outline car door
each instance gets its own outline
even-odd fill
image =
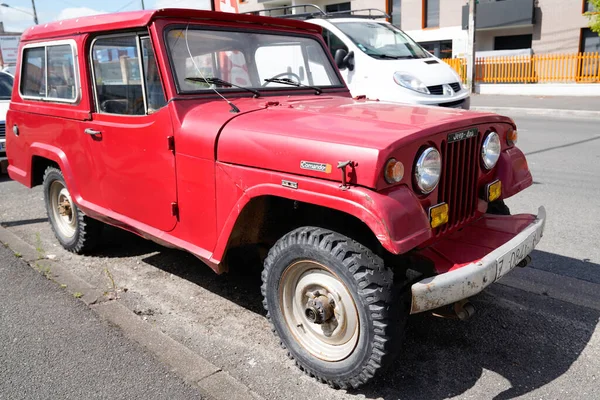
[[[172,142],[173,132],[170,111],[166,104],[164,93],[151,42],[147,34],[129,33],[97,37],[92,41],[90,58],[93,78],[95,106],[91,121],[85,124],[84,133],[94,137],[92,149],[96,162],[97,174],[105,208],[132,220],[127,223],[139,222],[164,231],[171,231],[176,226],[176,182],[175,159]]]

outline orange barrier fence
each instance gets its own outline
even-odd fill
[[[549,82],[564,83],[572,82],[593,83],[600,83],[600,53],[586,53],[564,54],[550,54],[527,56],[508,56],[476,58],[476,81],[480,83],[545,83]],[[461,76],[462,80],[466,83],[466,73],[467,67],[465,58],[443,59]]]

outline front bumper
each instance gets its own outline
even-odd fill
[[[417,313],[441,307],[467,298],[480,292],[485,288],[505,275],[530,254],[541,238],[545,227],[546,215],[544,207],[539,207],[538,213],[526,227],[509,240],[478,260],[462,265],[460,261],[447,272],[424,279],[412,285],[412,299],[411,314]],[[479,232],[479,235],[464,236],[462,241],[449,241],[449,246],[456,255],[457,259],[464,257],[464,253],[470,249],[483,247],[483,243],[487,238]],[[473,242],[473,238],[481,236],[481,242],[477,243]],[[449,258],[436,252],[443,257],[447,260]]]

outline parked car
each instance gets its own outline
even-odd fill
[[[366,382],[393,359],[409,314],[454,307],[459,317],[467,317],[474,309],[465,301],[519,265],[523,266],[544,232],[545,213],[511,215],[503,201],[533,184],[524,154],[516,146],[517,131],[512,119],[494,114],[353,99],[322,38],[320,27],[300,21],[182,9],[164,9],[84,17],[36,26],[22,33],[20,56],[7,122],[10,128],[7,139],[10,177],[28,187],[42,185],[49,221],[59,243],[73,253],[91,252],[99,244],[104,223],[116,226],[167,246],[179,248],[196,255],[217,273],[248,266],[234,262],[236,248],[248,259],[250,249],[265,250],[261,289],[267,314],[277,335],[303,371],[335,387],[356,387]],[[303,72],[288,69],[291,61],[303,65]],[[273,60],[272,53],[287,55]]]
[[[6,131],[5,124],[6,114],[9,107],[13,86],[14,78],[12,75],[6,72],[0,72],[0,171],[5,172],[7,165],[6,148],[5,129]]]
[[[427,51],[405,33],[384,19],[390,17],[385,12],[375,9],[371,9],[335,12],[325,12],[316,5],[307,4],[276,7],[250,12],[252,14],[305,20],[321,27],[324,39],[353,96],[365,95],[370,99],[469,109],[470,105],[470,93],[454,69]]]

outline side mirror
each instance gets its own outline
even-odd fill
[[[337,66],[341,70],[348,68],[351,72],[354,68],[354,55],[353,51],[348,52],[343,49],[338,49],[335,54],[334,58]]]

